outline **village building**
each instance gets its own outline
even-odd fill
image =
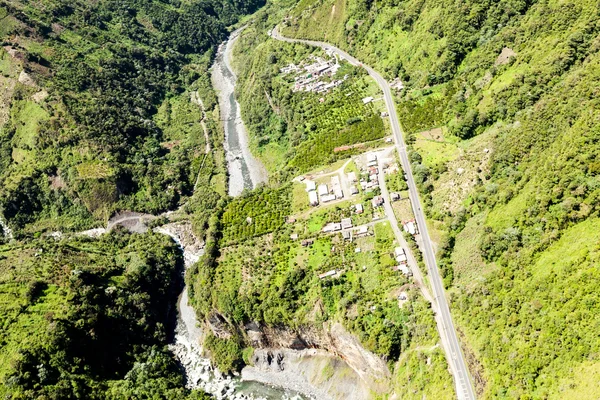
[[[355,183],[357,180],[356,173],[354,171],[347,173],[347,180],[352,183]]]
[[[296,240],[298,239],[298,234],[296,233],[294,233],[290,235],[290,239],[295,241]]]
[[[314,181],[306,180],[305,183],[306,187],[306,191],[308,192],[316,190],[316,182]]]
[[[351,231],[342,231],[342,235],[345,241],[346,240],[351,240],[352,238]]]
[[[393,193],[390,193],[391,200],[394,201],[400,200],[401,198],[400,194],[396,192],[391,192]]]
[[[416,224],[414,220],[410,220],[412,221],[407,221],[403,226],[404,230],[412,235],[416,235],[417,233],[417,228]]]
[[[334,195],[336,199],[342,199],[344,197],[343,192],[341,189],[335,189],[334,191]]]
[[[306,240],[302,240],[301,244],[303,247],[307,247],[312,245],[314,243],[314,239],[304,239]]]
[[[312,206],[317,206],[319,203],[316,191],[312,191],[308,193],[309,197],[309,204]]]
[[[372,204],[374,208],[376,208],[381,206],[384,204],[384,200],[382,196],[377,196],[372,199]]]
[[[292,216],[288,216],[287,218],[286,216],[286,223],[291,224],[295,223],[296,222],[296,218]]]
[[[329,192],[328,188],[326,184],[320,184],[317,189],[319,196],[323,196],[328,194]]]
[[[341,220],[341,225],[342,229],[347,229],[352,228],[353,225],[352,224],[351,218],[345,218]]]
[[[350,186],[349,191],[350,189],[350,194],[353,195],[357,195],[359,192],[358,188],[355,186]]]
[[[372,102],[374,99],[373,97],[369,96],[370,97],[366,97],[362,99],[363,103],[363,104],[367,104]]]
[[[355,210],[356,214],[362,214],[364,211],[364,209],[361,203],[355,205]]]
[[[332,201],[336,199],[335,195],[326,194],[326,195],[321,196],[321,200],[324,204],[325,203]]]
[[[398,297],[398,300],[404,301],[408,299],[407,293],[404,291],[400,293]]]
[[[334,276],[337,272],[335,269],[326,272],[319,275],[319,279],[324,279],[328,277]]]

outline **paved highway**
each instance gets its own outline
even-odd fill
[[[453,374],[458,400],[471,400],[476,398],[464,357],[461,350],[452,319],[437,265],[424,214],[406,150],[401,128],[398,120],[390,87],[386,80],[376,71],[345,52],[327,43],[308,40],[294,39],[282,37],[275,26],[270,35],[275,39],[288,42],[295,42],[322,48],[333,52],[353,65],[365,68],[369,75],[376,80],[383,92],[390,119],[393,134],[402,165],[406,174],[412,206],[423,243],[424,260],[427,266],[434,297],[437,304],[437,314],[436,319],[449,364]]]

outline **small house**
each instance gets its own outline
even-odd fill
[[[353,226],[352,223],[351,218],[345,218],[341,220],[341,225],[342,229],[348,229],[352,227]]]
[[[319,275],[319,279],[324,279],[328,277],[334,276],[337,272],[335,269],[326,272]]]
[[[395,256],[397,256],[405,254],[405,250],[401,247],[399,246],[395,248],[394,253],[395,251]]]
[[[344,197],[343,192],[341,189],[338,189],[334,190],[334,195],[336,199],[342,199]]]
[[[305,183],[306,187],[306,191],[308,192],[316,190],[316,182],[314,181],[306,180]]]
[[[321,200],[324,204],[325,203],[332,201],[336,199],[335,195],[326,194],[326,195],[321,196]]]
[[[362,237],[368,235],[368,227],[366,226],[362,226],[357,230],[356,231],[356,236],[358,237]]]
[[[377,196],[372,199],[372,204],[374,208],[382,206],[384,204],[384,200],[382,196]]]
[[[402,272],[405,276],[412,276],[412,273],[408,267],[407,265],[401,264],[402,265],[398,265],[393,269],[396,271]]]
[[[370,97],[366,97],[362,99],[363,103],[363,104],[367,104],[371,103],[374,99],[373,97],[369,96]]]
[[[367,155],[367,166],[372,167],[370,166],[375,166],[377,163],[377,155],[373,153],[371,153]]]
[[[312,245],[314,243],[314,239],[304,239],[306,240],[302,240],[301,244],[303,247],[307,247]]]
[[[356,173],[354,171],[347,173],[347,180],[352,183],[358,182],[357,181]]]
[[[350,190],[351,195],[357,195],[359,192],[358,188],[355,186],[350,186],[349,190]]]
[[[417,233],[417,228],[416,224],[414,220],[413,220],[406,222],[403,226],[404,230],[412,235],[416,235]]]
[[[298,234],[296,233],[294,233],[290,235],[290,239],[294,241],[296,241],[298,238]]]
[[[391,200],[393,201],[397,201],[401,199],[401,198],[400,194],[396,192],[392,192],[391,194],[390,192]]]
[[[317,195],[318,194],[314,191],[312,191],[308,193],[309,195],[309,204],[312,206],[317,206],[319,203]]]
[[[351,240],[352,238],[351,232],[346,230],[344,231],[342,231],[342,235],[345,241],[346,240]]]
[[[361,203],[355,205],[355,210],[356,214],[362,214],[364,211],[364,209]]]
[[[406,254],[401,254],[396,256],[396,261],[401,264],[405,263],[407,262],[407,258]]]
[[[320,184],[317,189],[319,196],[323,196],[329,194],[329,192],[328,188],[326,184]]]

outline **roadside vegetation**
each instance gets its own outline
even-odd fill
[[[126,209],[154,213],[170,210],[191,194],[203,158],[206,141],[198,121],[202,118],[200,106],[192,102],[192,91],[208,89],[206,77],[214,46],[227,36],[227,27],[242,14],[254,10],[261,2],[248,2],[242,7],[223,1],[203,1],[181,4],[131,1],[126,6],[108,2],[76,2],[68,6],[56,1],[46,2],[43,8],[16,0],[0,1],[0,61],[3,87],[7,88],[0,107],[0,209],[14,233],[31,235],[44,230],[79,230],[106,220],[115,210]],[[213,95],[203,98],[209,111],[215,103]]]
[[[379,140],[385,136],[386,127],[380,115],[380,107],[373,103],[363,104],[362,98],[380,95],[377,86],[362,69],[353,67],[343,61],[332,80],[348,77],[340,86],[323,93],[292,91],[294,84],[293,76],[279,71],[291,63],[299,64],[311,55],[324,56],[324,52],[302,45],[297,45],[276,41],[268,37],[267,33],[278,20],[262,11],[257,14],[255,21],[242,34],[234,50],[239,78],[237,89],[243,117],[249,131],[255,151],[278,182],[283,183],[300,173],[305,173],[317,167],[330,164],[364,149],[346,149],[342,151],[333,151],[338,147],[368,142],[383,143]]]
[[[462,2],[403,1],[399,3],[374,3],[341,0],[299,2],[282,29],[283,35],[329,40],[383,73],[390,81],[399,77],[405,88],[397,93],[399,116],[407,135],[413,172],[421,190],[428,216],[439,233],[438,254],[440,267],[452,302],[451,306],[465,341],[465,347],[478,394],[483,398],[563,398],[564,391],[590,393],[587,377],[574,371],[593,370],[597,364],[598,342],[595,327],[600,304],[595,294],[598,234],[593,228],[598,217],[598,102],[593,90],[598,86],[598,4],[592,1]]]

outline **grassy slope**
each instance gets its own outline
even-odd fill
[[[353,1],[348,1],[342,16],[346,32],[334,34],[315,27],[325,25],[325,10],[331,10],[332,1],[316,2],[313,8],[298,4],[285,34],[332,40],[393,78],[399,73],[409,88],[400,99],[401,118],[409,132],[448,123],[452,133],[463,136],[463,123],[470,111],[476,117],[469,135],[486,131],[477,154],[476,162],[451,161],[445,164],[452,170],[434,173],[430,179],[434,187],[432,215],[446,221],[448,231],[457,238],[451,257],[454,269],[453,308],[460,326],[466,331],[469,344],[482,364],[484,383],[477,388],[486,397],[566,397],[581,393],[597,397],[599,389],[580,371],[594,371],[597,365],[597,316],[600,306],[595,291],[598,269],[598,150],[598,107],[595,89],[598,85],[597,5],[593,2],[535,1],[516,14],[505,13],[506,22],[496,27],[474,23],[475,30],[461,29],[475,38],[475,43],[461,48],[468,49],[453,75],[442,84],[426,89],[425,84],[436,82],[428,75],[440,73],[440,63],[449,55],[448,36],[438,37],[436,30],[452,32],[447,26],[454,23],[460,28],[461,12],[457,5],[424,1],[407,1],[393,7],[380,4],[369,11],[352,11]],[[449,196],[442,183],[457,179],[454,171],[458,165],[481,180],[453,198],[455,206],[445,207],[439,195]],[[438,93],[446,100],[441,112],[430,118],[419,119],[425,103]],[[433,164],[447,153],[416,143],[426,163]],[[518,55],[503,66],[495,62],[503,47],[511,47]],[[471,2],[463,16],[470,18],[479,15],[476,2]],[[494,150],[490,160],[480,163],[483,146]],[[458,144],[468,153],[471,145]]]

